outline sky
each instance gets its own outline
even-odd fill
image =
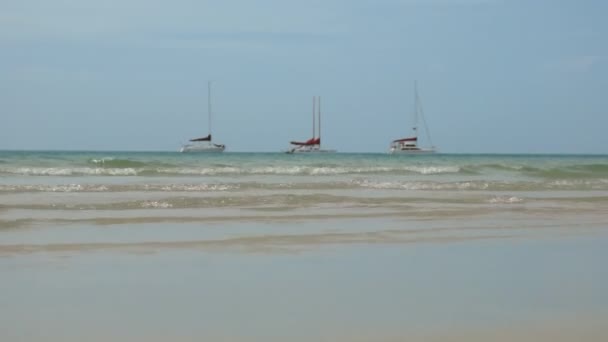
[[[307,140],[312,134],[312,96],[322,96],[323,146],[343,152],[387,152],[390,141],[410,135],[413,118],[414,80],[417,84],[433,143],[444,153],[608,153],[608,20],[608,2],[587,0],[297,0],[169,0],[0,0],[0,150],[178,150],[182,142],[207,134],[207,83],[212,80],[213,142],[227,144],[227,151],[283,151],[291,140]],[[421,144],[429,142],[423,134]]]

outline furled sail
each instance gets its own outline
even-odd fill
[[[302,146],[306,146],[315,145],[320,143],[320,139],[318,138],[314,138],[314,137],[304,142],[291,141],[290,144],[295,145]]]
[[[407,137],[409,138],[398,139],[393,141],[393,143],[404,142],[415,142],[417,141],[417,137]]]
[[[193,139],[188,140],[192,142],[207,141],[211,141],[212,138],[210,133],[208,136],[204,137],[197,138]]]

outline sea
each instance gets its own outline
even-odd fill
[[[605,341],[608,334],[608,273],[605,266],[608,247],[608,155],[551,155],[463,154],[403,155],[346,153],[293,155],[278,153],[183,154],[172,152],[0,151],[0,294],[0,340],[23,341],[192,341],[196,340],[229,341]]]
[[[485,206],[519,206],[542,209],[549,205],[567,210],[582,205],[605,205],[608,201],[608,155],[532,155],[442,154],[407,156],[402,155],[341,153],[309,155],[290,155],[279,153],[184,154],[168,152],[70,152],[0,151],[0,205],[3,210],[70,211],[110,211],[156,209],[160,212],[170,209],[214,209],[227,208],[284,212],[305,208],[320,208],[342,212],[346,216],[359,214],[361,209],[387,207],[403,213],[409,206],[430,203],[437,208],[459,205],[473,210]]]
[[[347,241],[382,239],[392,241],[393,236],[380,234],[383,230],[399,235],[400,231],[391,225],[383,228],[376,224],[359,226],[363,219],[386,218],[447,222],[444,233],[462,232],[489,218],[492,226],[518,224],[510,229],[486,229],[489,235],[513,233],[520,228],[546,220],[558,223],[571,222],[578,227],[585,222],[605,224],[608,207],[608,155],[542,155],[462,154],[404,155],[344,153],[293,155],[278,153],[183,154],[171,152],[114,152],[2,151],[0,155],[0,228],[48,225],[62,227],[70,223],[120,225],[167,223],[230,223],[281,221],[286,223],[321,222],[337,235],[328,237],[317,227],[305,232],[329,242],[343,238]]]

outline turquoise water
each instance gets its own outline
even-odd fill
[[[207,155],[164,152],[29,152],[0,151],[0,192],[39,191],[120,191],[125,189],[142,191],[163,189],[189,191],[205,191],[204,185],[214,185],[216,189],[253,188],[354,189],[439,190],[608,190],[608,156],[536,155],[464,155],[442,154],[422,156],[396,156],[384,154],[345,154],[289,155],[278,153],[230,153]],[[72,185],[62,188],[55,185]]]
[[[608,208],[608,156],[512,155],[459,155],[443,154],[419,156],[396,156],[385,154],[341,154],[291,155],[276,153],[185,154],[165,152],[21,152],[2,151],[0,155],[0,211],[0,226],[12,227],[36,224],[56,224],[74,222],[90,224],[115,224],[223,220],[283,220],[292,221],[324,218],[394,217],[444,219],[455,219],[477,215],[492,215],[493,219],[512,220],[514,215],[520,215],[524,226],[537,224],[540,219],[552,219],[558,215],[569,215],[564,221],[588,222],[593,226],[604,221],[603,216]]]
[[[342,154],[290,155],[278,153],[183,154],[167,152],[26,152],[2,151],[0,155],[0,208],[50,210],[91,210],[221,208],[290,210],[323,206],[355,214],[361,209],[401,207],[427,203],[445,208],[458,202],[472,209],[481,204],[545,204],[550,197],[553,205],[571,208],[572,202],[604,204],[608,202],[608,156],[536,155],[460,155],[442,154],[418,156],[397,156],[385,154]],[[68,194],[81,194],[77,198]]]

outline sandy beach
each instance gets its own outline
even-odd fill
[[[474,219],[439,219],[394,217],[289,219],[273,220],[263,217],[256,220],[155,222],[94,224],[57,222],[1,230],[0,264],[2,300],[0,312],[3,340],[12,341],[168,341],[216,340],[221,341],[512,341],[603,341],[607,337],[608,297],[605,293],[608,277],[604,269],[608,239],[604,217],[584,217],[586,224],[576,227],[577,215],[565,214],[553,221],[541,220],[545,224],[532,224],[528,217],[528,226],[508,227],[518,221],[517,214],[497,220],[484,216]]]

